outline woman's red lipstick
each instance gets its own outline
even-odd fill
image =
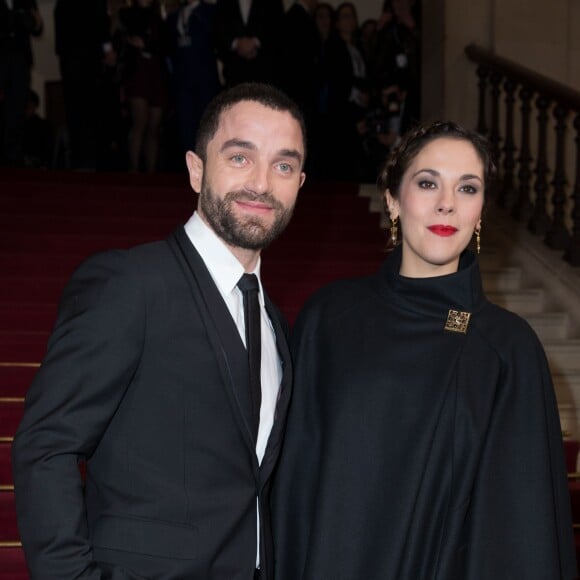
[[[443,237],[447,237],[452,235],[458,231],[455,227],[447,225],[438,224],[438,225],[429,226],[428,229],[435,234]]]

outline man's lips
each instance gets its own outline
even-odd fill
[[[241,199],[237,199],[236,202],[242,209],[253,212],[266,213],[272,210],[272,206],[266,203],[258,201],[254,201]]]
[[[452,235],[458,231],[455,227],[447,225],[442,225],[438,224],[438,225],[429,226],[428,228],[431,232],[435,234],[443,237],[447,237]]]

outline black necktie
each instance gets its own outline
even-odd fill
[[[257,438],[260,417],[261,395],[261,329],[260,331],[261,322],[260,307],[258,298],[259,288],[258,280],[255,274],[244,274],[237,284],[243,295],[244,312],[245,320],[246,346],[248,354],[252,403],[252,420],[253,434]]]

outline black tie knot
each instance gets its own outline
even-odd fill
[[[243,274],[239,281],[238,281],[237,285],[241,291],[245,293],[247,292],[254,291],[259,292],[259,285],[257,276],[254,274]]]

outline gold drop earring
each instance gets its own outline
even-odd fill
[[[397,245],[398,243],[398,224],[399,218],[397,217],[393,217],[395,218],[391,218],[391,240],[393,247]]]
[[[481,246],[481,235],[480,237],[481,231],[481,225],[479,225],[479,226],[475,228],[474,232],[476,240],[476,250],[478,255],[480,254]]]

